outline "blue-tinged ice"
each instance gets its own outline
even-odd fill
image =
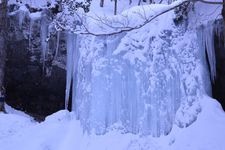
[[[208,58],[211,80],[214,82],[216,75],[216,60],[215,53],[214,42],[214,38],[216,31],[214,29],[214,22],[210,22],[206,25],[202,25],[198,30],[198,35],[200,43],[201,48],[206,51],[207,56]]]
[[[41,28],[40,30],[41,40],[42,56],[41,54],[42,58],[43,66],[43,70],[44,72],[46,58],[48,51],[48,47],[49,29],[48,30],[49,25],[49,21],[47,13],[46,12],[48,11],[43,11],[41,15],[42,15],[41,20]]]
[[[184,30],[183,27],[174,26],[172,19],[165,16],[164,20],[168,20],[169,26],[161,26],[162,22],[156,20],[155,22],[137,30],[126,33],[113,35],[109,36],[105,35],[99,36],[70,34],[67,39],[67,74],[66,97],[66,104],[70,97],[70,91],[72,91],[72,109],[75,113],[77,119],[81,121],[82,126],[85,132],[103,135],[113,129],[117,129],[124,133],[130,133],[142,135],[151,135],[155,137],[169,134],[175,124],[180,127],[186,127],[193,123],[197,118],[198,113],[202,110],[199,104],[199,95],[202,84],[200,66],[201,56],[198,43],[199,39],[196,34],[197,33],[190,30]]]
[[[60,31],[57,31],[57,35],[56,44],[55,56],[54,57],[56,58],[58,56],[59,48],[60,39],[61,33]]]
[[[67,110],[70,94],[70,90],[72,85],[73,71],[73,65],[74,67],[73,60],[73,52],[75,51],[74,46],[75,48],[75,35],[71,33],[68,33],[67,35],[67,39],[66,43],[67,47],[67,55],[66,70],[67,70],[66,83],[65,100],[65,107]]]
[[[144,35],[140,37],[130,34],[122,34],[114,36],[79,36],[79,39],[76,34],[69,34],[67,40],[67,76],[66,99],[67,104],[70,96],[70,89],[72,92],[72,109],[75,113],[77,118],[81,121],[85,131],[90,132],[94,131],[97,134],[104,134],[115,126],[123,131],[137,134],[158,136],[169,134],[175,122],[182,127],[188,125],[195,120],[198,112],[189,115],[188,121],[178,117],[177,121],[175,121],[178,109],[182,107],[184,111],[190,107],[195,106],[194,111],[199,106],[195,99],[190,100],[197,92],[195,87],[191,92],[189,81],[193,80],[193,87],[197,82],[195,77],[186,80],[185,75],[189,76],[190,70],[196,68],[190,68],[190,58],[181,58],[190,50],[189,45],[180,47],[176,47],[177,42],[173,42],[169,36],[177,37],[181,33],[173,35],[171,31],[163,31],[159,36],[155,37],[148,35]],[[186,57],[191,57],[195,62],[194,55]],[[189,66],[189,70],[185,69]],[[176,40],[180,40],[178,37]]]
[[[18,22],[19,20],[19,26],[21,30],[22,28],[22,26],[25,20],[28,15],[29,11],[26,7],[27,6],[20,6],[18,13],[18,20],[19,18]]]

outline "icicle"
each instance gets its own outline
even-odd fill
[[[71,33],[68,33],[67,36],[67,41],[66,39],[67,47],[67,58],[66,71],[67,69],[66,83],[65,100],[65,109],[68,109],[68,105],[70,94],[70,90],[72,85],[73,73],[73,65],[74,67],[73,60],[73,54],[75,46],[74,39],[75,35]]]
[[[206,32],[206,48],[209,60],[211,73],[211,77],[214,82],[216,75],[216,60],[215,55],[214,40],[214,33],[213,24],[209,24],[206,29],[205,34]]]
[[[72,104],[76,104],[76,94],[78,93],[76,93],[78,78],[78,69],[79,53],[79,43],[80,41],[78,35],[74,34],[73,35],[74,37],[73,44],[76,44],[72,47],[74,47],[73,52],[73,61],[72,59],[73,63],[73,71],[72,76],[73,80],[72,91]],[[76,105],[72,105],[72,109],[76,111],[78,110],[74,108],[77,106]]]
[[[59,47],[60,37],[60,33],[61,35],[60,31],[57,31],[57,40],[55,54],[55,59],[58,55]]]
[[[208,58],[209,63],[211,80],[214,82],[216,75],[216,59],[215,55],[214,40],[214,24],[211,22],[209,23],[205,26],[201,26],[200,31],[199,36],[201,43],[202,44],[200,44],[204,51],[205,50],[206,50]]]
[[[47,37],[48,39],[48,25],[47,18],[46,14],[43,13],[41,23],[41,40],[42,54],[43,70],[44,72],[45,65],[46,55],[48,48],[48,44],[47,39],[48,41]]]
[[[19,25],[20,29],[22,29],[22,25],[24,21],[25,16],[23,11],[22,10],[19,14]]]
[[[22,28],[22,26],[25,19],[27,15],[27,13],[30,11],[25,7],[27,6],[21,6],[19,9],[19,26],[21,30]]]
[[[33,51],[32,42],[32,37],[33,29],[34,19],[33,21],[31,17],[29,28],[29,50],[32,51]]]

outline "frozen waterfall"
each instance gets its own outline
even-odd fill
[[[185,70],[186,66],[191,65],[190,58],[180,60],[186,53],[190,51],[190,45],[178,47],[177,43],[172,41],[170,36],[179,37],[170,31],[164,31],[159,36],[155,37],[147,35],[141,35],[122,34],[114,36],[102,36],[98,37],[92,36],[83,36],[69,33],[67,36],[67,75],[66,98],[67,105],[70,95],[70,91],[72,91],[72,110],[76,113],[76,117],[80,120],[85,131],[90,132],[94,131],[97,134],[103,134],[111,129],[116,128],[124,132],[128,132],[136,134],[148,135],[150,134],[157,137],[161,135],[167,135],[171,130],[176,118],[176,113],[181,106],[184,112],[192,106],[196,106],[194,109],[198,109],[197,103],[195,104],[196,98],[192,98],[197,94],[197,88],[190,87],[189,80],[192,80],[193,83],[197,82],[195,77],[186,79],[185,75],[189,75],[195,69],[194,65],[192,70]],[[191,118],[185,120],[182,126],[187,126],[194,121],[197,115],[198,111],[195,113],[187,115]],[[188,55],[194,60],[195,60],[195,55]],[[178,121],[178,125],[182,122],[182,118]],[[139,37],[139,40],[132,37]]]
[[[65,97],[65,107],[68,108],[69,99],[72,99],[72,109],[75,113],[77,119],[81,121],[82,126],[85,132],[98,134],[101,135],[113,129],[117,129],[124,133],[130,133],[142,135],[151,135],[155,137],[169,134],[174,124],[176,124],[180,127],[186,127],[196,120],[198,114],[201,110],[198,101],[198,92],[200,85],[198,67],[201,54],[199,54],[196,34],[189,31],[184,31],[178,27],[174,27],[170,21],[171,27],[164,26],[160,26],[160,20],[150,25],[142,28],[135,32],[124,33],[112,36],[102,36],[80,35],[67,31],[57,32],[55,54],[56,58],[59,48],[59,43],[60,39],[66,37],[66,46],[67,52],[66,67],[67,71]],[[41,42],[43,67],[45,67],[45,62],[51,49],[48,50],[49,27],[50,19],[47,11],[43,11],[41,15]],[[206,35],[203,31],[199,33],[203,49],[207,48],[209,59],[214,60],[213,47],[213,43],[207,43],[210,39],[213,32],[212,28],[201,28],[210,32]],[[32,31],[33,22],[30,23],[30,31]],[[155,30],[150,30],[156,26],[160,27]],[[213,60],[210,65],[215,66]],[[214,68],[212,66],[211,71],[213,72]],[[30,38],[33,32],[30,32]],[[173,21],[169,17],[168,20]]]

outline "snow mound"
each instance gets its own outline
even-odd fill
[[[96,134],[86,135],[83,131],[79,121],[74,118],[68,117],[73,114],[63,110],[47,117],[43,123],[36,123],[25,117],[11,114],[0,114],[0,140],[1,150],[13,150],[17,149],[24,150],[97,150],[149,150],[201,150],[221,150],[225,149],[225,145],[224,141],[225,137],[225,114],[218,102],[210,97],[204,96],[201,100],[202,110],[196,122],[187,128],[181,129],[175,126],[173,128],[171,133],[167,136],[162,136],[159,138],[154,138],[150,136],[142,136],[128,133],[127,135],[117,130],[113,130],[105,135],[94,135]]]
[[[59,111],[45,118],[45,122],[49,122],[49,123],[53,122],[62,121],[66,121],[71,120],[71,116],[72,117],[69,111],[65,110],[60,110],[62,111]]]

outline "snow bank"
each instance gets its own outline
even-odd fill
[[[205,150],[221,150],[225,149],[225,145],[224,141],[225,137],[225,114],[220,105],[217,101],[206,96],[203,96],[201,100],[202,111],[199,116],[196,122],[187,128],[181,129],[175,126],[173,128],[171,133],[167,136],[163,136],[159,138],[154,138],[150,136],[143,136],[131,134],[125,134],[120,131],[113,129],[107,134],[99,136],[94,134],[88,135],[82,132],[82,128],[79,121],[74,118],[74,114],[63,110],[56,113],[46,118],[46,122],[40,123],[31,122],[28,118],[10,114],[0,114],[0,140],[1,150],[13,150],[17,149],[24,150],[97,150],[149,150],[198,150],[202,149]]]

